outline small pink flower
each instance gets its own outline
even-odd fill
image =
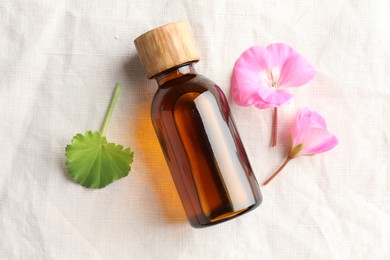
[[[334,135],[327,130],[327,126],[325,121],[323,117],[317,113],[308,109],[309,108],[303,108],[297,115],[295,121],[291,130],[291,143],[289,153],[285,161],[282,165],[270,178],[265,181],[263,185],[268,184],[286,165],[289,161],[299,156],[304,155],[314,155],[320,153],[325,152],[333,148],[338,144],[338,140],[335,135]]]
[[[280,43],[270,45],[266,48],[258,46],[254,46],[245,51],[236,62],[234,66],[231,85],[231,91],[233,100],[239,105],[244,106],[249,106],[253,105],[260,109],[271,108],[275,108],[287,103],[291,100],[292,94],[284,90],[284,88],[291,87],[299,87],[309,82],[316,74],[316,72],[312,65],[302,56],[288,45]],[[273,131],[274,144],[276,144],[276,132],[277,110],[275,109],[274,120],[274,133]]]
[[[232,80],[232,98],[238,105],[245,106],[253,105],[261,109],[277,107],[287,103],[291,100],[292,95],[283,89],[289,87],[299,87],[310,81],[317,73],[311,64],[302,56],[289,46],[281,43],[268,45],[267,49],[259,46],[254,46],[245,51],[236,62],[234,66]]]
[[[316,112],[312,111],[307,108],[304,108],[298,113],[291,131],[291,138],[292,140],[291,151],[295,151],[297,152],[294,157],[301,155],[312,155],[328,151],[334,147],[338,144],[338,139],[331,133],[326,129],[327,127],[326,123],[323,117]]]

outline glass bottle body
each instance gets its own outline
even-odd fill
[[[219,223],[244,213],[256,207],[261,203],[262,197],[256,180],[236,128],[225,96],[219,87],[206,78],[196,73],[191,62],[162,73],[155,77],[160,86],[153,100],[151,111],[152,121],[170,171],[188,219],[191,225],[196,228],[203,227]]]

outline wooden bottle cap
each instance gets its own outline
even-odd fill
[[[199,57],[197,51],[189,26],[186,22],[173,22],[151,30],[137,37],[134,41],[138,54],[145,69],[148,78],[152,78],[157,74],[166,70],[191,61],[199,61]]]

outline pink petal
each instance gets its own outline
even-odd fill
[[[327,130],[318,128],[314,128],[306,131],[302,133],[299,137],[298,144],[302,144],[303,146],[301,151],[300,154],[315,154],[327,151],[333,148],[338,142],[336,137]]]
[[[332,137],[323,143],[324,144],[314,149],[307,151],[306,150],[306,154],[310,155],[325,152],[333,148],[338,144],[338,140],[336,136],[333,135]]]
[[[299,119],[298,119],[301,125],[302,125],[308,120],[312,121],[313,122],[309,125],[316,128],[327,128],[326,122],[324,118],[316,112],[315,111],[311,111],[309,108],[305,107],[300,111],[299,115]]]
[[[271,44],[265,48],[269,51],[272,58],[272,67],[281,70],[286,61],[292,56],[297,54],[297,53],[294,49],[287,45],[282,43],[273,43],[275,44]]]
[[[299,87],[309,82],[316,74],[314,67],[302,56],[292,48],[286,44],[279,43],[275,44],[272,44],[267,47],[267,50],[269,50],[273,59],[273,67],[280,70],[279,80],[278,83],[280,87]]]
[[[307,108],[303,108],[297,115],[295,119],[294,123],[292,127],[291,132],[292,143],[294,147],[300,144],[300,135],[304,132],[310,129],[315,128],[326,129],[326,123],[324,119],[317,113],[312,111]]]
[[[264,93],[260,93],[263,89],[259,90],[259,94],[263,99],[265,102],[271,105],[273,105],[269,107],[277,107],[288,103],[292,98],[293,97],[292,94],[286,91],[278,89],[272,88],[268,88],[273,91],[271,92],[267,95]]]
[[[264,72],[268,73],[272,68],[273,63],[271,62],[273,61],[272,57],[270,53],[267,49],[260,46],[253,46],[244,52],[237,61],[235,65],[235,67],[248,69],[253,71],[259,74],[260,72]]]
[[[260,101],[256,103],[255,106],[260,109],[264,109],[277,107],[276,105],[269,103]]]
[[[310,115],[311,115],[313,111],[312,111],[307,107],[302,108],[299,112],[299,116],[302,117],[310,117]]]
[[[316,74],[314,67],[300,55],[298,54],[292,56],[285,62],[283,67],[280,73],[279,84],[282,87],[299,87],[309,82]]]
[[[303,108],[306,109],[309,111],[309,115],[308,113],[310,119],[314,121],[324,128],[327,128],[327,125],[325,119],[320,115],[316,112],[315,111],[311,111],[307,108]]]
[[[235,87],[237,83],[234,81],[232,81],[232,89],[231,91],[233,100],[239,105],[246,106],[253,105],[260,109],[272,108],[288,103],[291,99],[293,95],[285,91],[276,89],[274,88],[262,87],[248,80],[245,84],[241,84],[239,88]]]
[[[262,86],[258,76],[252,71],[245,68],[235,67],[233,73],[231,85],[231,91],[233,100],[239,105],[246,106],[255,105],[258,101],[260,99],[259,94],[259,89],[268,89],[268,87],[264,87]]]

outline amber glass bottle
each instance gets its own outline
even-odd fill
[[[156,79],[159,87],[152,104],[151,113],[152,121],[174,181],[190,224],[196,228],[208,226],[222,222],[254,209],[261,203],[262,198],[257,181],[253,173],[232,117],[226,97],[220,88],[207,78],[196,73],[193,64],[199,60],[195,45],[188,25],[184,22],[176,22],[151,30],[140,36],[135,41],[135,45],[148,77]]]

